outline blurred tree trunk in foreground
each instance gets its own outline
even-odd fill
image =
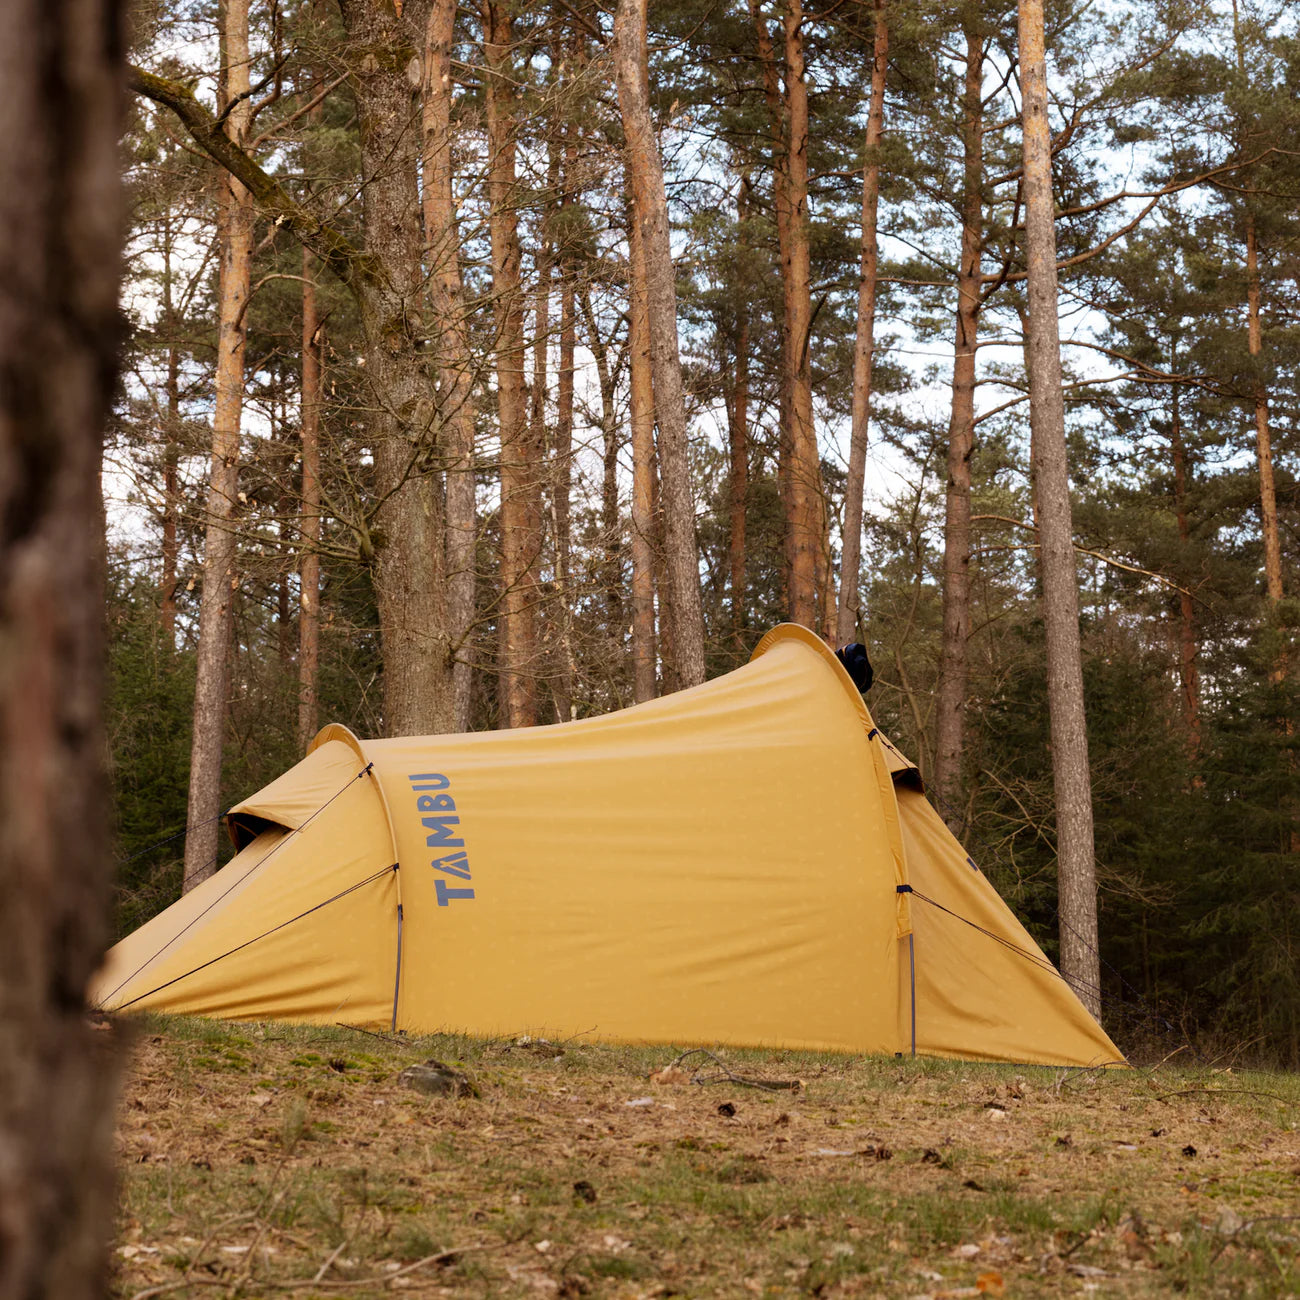
[[[0,1296],[5,1300],[80,1300],[107,1293],[106,1245],[112,1228],[112,1073],[84,1019],[83,989],[104,948],[110,879],[103,760],[101,659],[104,606],[100,473],[101,439],[115,380],[122,206],[117,165],[121,99],[119,11],[113,0],[71,0],[61,5],[12,0],[0,7],[0,82],[5,88],[0,150],[0,379],[0,901]]]

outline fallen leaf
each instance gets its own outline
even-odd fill
[[[677,1067],[669,1065],[660,1070],[652,1072],[648,1077],[650,1082],[663,1086],[675,1086],[689,1083],[691,1075]]]
[[[723,1102],[717,1106],[717,1112],[724,1117],[730,1118],[736,1115],[737,1109],[734,1103],[730,1102]]]
[[[976,1291],[982,1294],[1001,1298],[1005,1293],[1004,1279],[998,1271],[988,1271],[977,1276],[976,1283]]]

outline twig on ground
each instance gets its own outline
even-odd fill
[[[1157,1095],[1156,1100],[1165,1101],[1170,1098],[1197,1095],[1219,1096],[1224,1095],[1247,1095],[1266,1098],[1286,1103],[1286,1099],[1276,1094],[1257,1090],[1243,1089],[1190,1088]]]
[[[723,1061],[706,1049],[692,1049],[683,1053],[671,1063],[668,1069],[677,1068],[690,1057],[698,1055],[706,1058],[718,1067],[720,1074],[715,1076],[698,1077],[703,1064],[695,1066],[691,1072],[691,1082],[702,1085],[713,1083],[728,1082],[767,1091],[798,1091],[804,1087],[802,1080],[768,1080],[738,1075],[731,1071]]]
[[[450,1263],[467,1251],[488,1249],[486,1244],[451,1248],[425,1257],[387,1273],[349,1280],[323,1280],[319,1278],[278,1280],[266,1278],[258,1279],[257,1285],[267,1292],[308,1289],[342,1291],[358,1288],[385,1286],[419,1269],[432,1265]],[[239,1278],[210,1278],[189,1276],[135,1293],[130,1300],[152,1300],[156,1297],[190,1286],[211,1286],[228,1287],[248,1280]]]
[[[347,1242],[345,1237],[331,1253],[322,1264],[312,1280],[319,1283],[325,1276],[330,1268],[346,1246]]]
[[[410,1045],[408,1039],[389,1034],[372,1031],[359,1026],[336,1021],[337,1026],[367,1035],[395,1045],[404,1046]]]
[[[1054,1087],[1054,1092],[1059,1095],[1063,1086],[1070,1078],[1081,1075],[1085,1075],[1109,1069],[1123,1062],[1104,1062],[1095,1066],[1079,1067],[1064,1071],[1058,1078]]]
[[[1188,1049],[1190,1045],[1184,1043],[1168,1054],[1146,1072],[1150,1075],[1163,1066],[1176,1055]]]
[[[362,1287],[384,1286],[417,1270],[431,1265],[452,1263],[461,1255],[470,1251],[488,1249],[487,1243],[451,1248],[425,1257],[393,1271],[379,1275],[349,1280],[296,1280],[267,1283],[280,1290],[294,1290],[308,1288],[328,1290],[345,1290]]]

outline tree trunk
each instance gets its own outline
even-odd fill
[[[222,755],[227,712],[228,665],[236,589],[234,516],[236,511],[244,373],[246,305],[249,296],[254,215],[251,196],[240,182],[225,173],[220,176],[221,210],[219,232],[221,256],[211,465],[207,498],[202,587],[201,593],[182,894],[215,873],[219,852]],[[246,140],[251,120],[248,0],[224,0],[220,11],[224,65],[220,85],[220,108],[229,108],[225,129],[240,145]]]
[[[534,501],[540,485],[526,411],[523,311],[515,165],[516,131],[513,84],[511,79],[512,31],[508,0],[484,0],[482,8],[487,128],[489,215],[497,348],[497,387],[500,440],[501,500],[501,701],[506,727],[536,725],[535,567],[539,553],[540,511]]]
[[[529,417],[529,450],[536,476],[535,501],[537,512],[532,588],[540,601],[541,595],[541,555],[545,525],[543,509],[543,482],[550,479],[546,460],[547,434],[546,411],[547,406],[552,284],[555,256],[553,229],[556,206],[554,199],[559,180],[559,158],[552,141],[548,149],[549,156],[546,198],[541,216],[540,243],[534,254],[536,277],[533,336],[532,340],[533,368]],[[550,646],[544,645],[537,657],[534,679],[553,672],[554,657]],[[543,625],[543,638],[555,632]],[[554,609],[553,596],[547,603]]]
[[[179,501],[179,440],[181,419],[179,389],[180,353],[177,341],[177,323],[173,290],[173,242],[170,210],[164,218],[163,269],[163,314],[168,336],[164,426],[162,539],[161,550],[162,572],[159,590],[160,600],[160,623],[166,643],[174,648],[176,609],[177,571],[179,554],[178,531]]]
[[[107,1245],[113,1231],[113,1050],[84,1021],[84,990],[104,951],[112,876],[101,716],[104,600],[100,449],[113,395],[120,327],[117,305],[122,221],[118,151],[122,99],[119,6],[99,0],[11,0],[0,7],[0,83],[4,88],[4,128],[0,135],[0,400],[0,824],[5,829],[0,858],[0,1293],[4,1300],[94,1300],[110,1291]]]
[[[472,677],[470,642],[475,612],[476,558],[476,502],[473,463],[475,420],[472,362],[468,335],[452,169],[451,113],[453,90],[451,57],[456,11],[456,0],[432,0],[425,36],[422,120],[423,140],[423,208],[429,267],[428,293],[437,352],[440,462],[445,466],[445,495],[447,632],[452,656],[452,729],[462,731],[469,729]]]
[[[775,50],[768,27],[757,0],[748,0],[748,10],[755,33],[759,60],[762,69],[765,101],[768,111],[773,173],[773,205],[778,244],[778,258],[784,273],[792,258],[791,205],[789,194],[788,147],[786,129],[787,108],[782,96]],[[794,548],[796,535],[792,461],[793,388],[791,299],[786,287],[788,278],[783,274],[780,368],[777,471],[779,495],[785,519],[783,534],[783,580],[787,610],[792,607]]]
[[[1257,462],[1260,488],[1261,527],[1264,555],[1266,590],[1269,601],[1275,604],[1283,599],[1283,579],[1267,389],[1261,380],[1257,383],[1254,399]],[[1248,320],[1248,349],[1253,360],[1262,355],[1261,294],[1256,223],[1253,213],[1248,211],[1246,221]],[[1281,682],[1285,674],[1285,667],[1276,667],[1270,679]]]
[[[1048,113],[1042,0],[1019,0],[1019,42],[1024,144],[1024,185],[1029,316],[1027,349],[1031,406],[1032,459],[1038,501],[1041,568],[1057,828],[1061,971],[1093,1015],[1100,1014],[1100,983],[1093,820],[1078,616],[1078,587],[1073,542],[1060,355],[1050,131]]]
[[[552,522],[554,545],[555,620],[559,644],[558,649],[555,692],[556,712],[559,721],[569,721],[574,717],[573,696],[575,673],[570,596],[572,437],[575,393],[574,388],[576,340],[576,300],[572,266],[566,256],[561,263],[563,277],[559,333],[559,369],[557,377],[557,410],[554,441],[551,454]],[[567,193],[562,206],[568,206],[569,198]]]
[[[617,463],[619,445],[615,377],[610,368],[608,345],[602,336],[592,307],[589,289],[585,284],[581,290],[580,301],[587,332],[588,346],[593,356],[601,397],[602,480],[600,526],[603,560],[601,567],[601,583],[610,627],[621,627],[622,552],[618,512]]]
[[[746,513],[748,498],[749,441],[748,436],[750,374],[749,369],[750,325],[749,304],[743,294],[739,303],[734,348],[734,361],[730,399],[727,406],[729,426],[729,579],[732,629],[738,650],[743,650],[743,633],[746,622],[746,569],[747,552]],[[737,204],[737,221],[742,248],[747,245],[752,183],[746,174],[742,179]]]
[[[791,575],[789,606],[791,620],[819,629],[818,610],[829,583],[829,567],[825,553],[826,509],[813,416],[810,351],[812,313],[808,210],[808,107],[802,31],[803,14],[801,0],[786,0],[784,21],[785,173],[784,201],[790,238],[782,278],[789,338],[786,353],[790,399],[790,470],[789,527],[791,534]]]
[[[963,111],[964,171],[962,201],[962,231],[948,452],[943,580],[943,619],[937,699],[934,787],[937,804],[952,832],[960,837],[964,831],[963,798],[964,719],[968,686],[968,642],[971,626],[970,564],[971,464],[974,442],[977,332],[980,306],[983,223],[981,186],[983,177],[982,112],[983,38],[971,29],[966,33],[966,72]]]
[[[679,679],[685,688],[702,683],[705,676],[703,619],[684,396],[678,350],[675,279],[661,157],[650,114],[647,61],[646,0],[619,0],[614,23],[614,61],[636,220],[640,223],[646,267],[647,305],[664,512],[665,558],[674,621],[673,640]]]
[[[1179,591],[1179,661],[1180,691],[1188,737],[1188,750],[1193,761],[1199,758],[1201,745],[1201,722],[1199,702],[1198,642],[1193,599],[1186,589]],[[1187,456],[1182,434],[1179,387],[1173,384],[1171,391],[1171,448],[1174,464],[1175,511],[1180,542],[1185,554],[1190,552],[1191,533],[1187,507]]]
[[[417,185],[420,133],[409,68],[423,36],[425,9],[409,0],[400,17],[392,7],[359,0],[339,0],[353,63],[361,143],[363,222],[367,255],[384,270],[357,286],[363,330],[379,506],[371,539],[384,668],[384,725],[388,735],[415,735],[451,731],[450,646],[445,602],[443,494],[429,463],[435,412],[423,354],[424,333],[421,308],[425,287],[421,256],[420,201]]]
[[[281,484],[278,505],[277,531],[279,535],[281,556],[288,557],[295,552],[295,526],[292,520],[295,503],[289,483],[296,457],[295,440],[290,431],[289,402],[286,372],[280,372],[274,380],[278,391],[271,394],[272,412],[278,405],[281,453],[278,459],[276,476]],[[280,665],[287,677],[294,662],[295,642],[298,638],[293,611],[292,587],[289,563],[281,562],[277,585],[277,646]]]
[[[314,279],[314,257],[304,248],[303,263],[301,374],[301,517],[299,553],[298,744],[303,753],[319,726],[318,689],[320,623],[320,570],[321,502],[319,425],[322,388],[323,325],[319,317]]]
[[[633,457],[633,485],[631,531],[632,571],[632,646],[634,698],[637,703],[654,698],[656,689],[654,512],[654,401],[644,253],[639,225],[634,218],[629,221],[629,310],[630,416]]]
[[[888,64],[888,20],[885,0],[873,0],[875,27],[871,84],[865,142],[861,234],[861,267],[854,355],[850,453],[846,491],[836,640],[842,644],[861,639],[860,573],[865,470],[868,445],[878,267],[877,227],[880,171],[879,150],[883,134],[884,102]]]

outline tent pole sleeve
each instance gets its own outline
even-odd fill
[[[911,1054],[914,1058],[917,1053],[916,1024],[916,994],[915,971],[914,933],[908,933],[911,1006]]]
[[[388,828],[394,861],[393,868],[397,884],[397,954],[393,1017],[393,1033],[397,1031],[397,1021],[401,971],[403,911],[402,904],[402,885],[399,856],[394,825],[388,801],[381,781],[374,767],[374,762],[370,761],[368,768]],[[351,743],[364,754],[359,741],[348,733]]]

